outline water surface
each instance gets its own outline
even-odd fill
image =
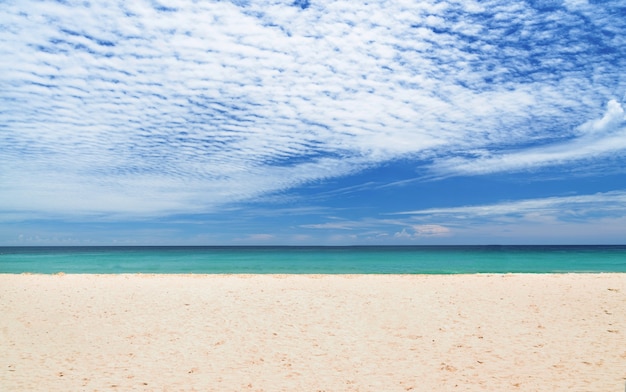
[[[0,273],[98,273],[102,274],[121,273],[193,273],[232,274],[251,273],[259,274],[276,273],[305,274],[420,274],[503,273],[598,272],[626,272],[626,246],[371,246],[349,247],[0,247]]]

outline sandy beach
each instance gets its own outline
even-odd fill
[[[624,391],[626,380],[626,274],[465,275],[79,275],[0,275],[0,390],[5,391],[497,391]]]

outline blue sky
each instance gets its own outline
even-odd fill
[[[8,1],[0,6],[0,245],[178,245],[522,244],[571,244],[626,243],[626,6],[623,1],[546,0],[522,1],[202,1]]]

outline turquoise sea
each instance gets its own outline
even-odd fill
[[[328,274],[451,274],[486,273],[613,272],[626,272],[626,246],[356,246],[352,247],[0,247],[0,273],[98,273],[102,274],[125,273],[182,273],[239,274],[243,273]]]

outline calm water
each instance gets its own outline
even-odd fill
[[[307,273],[341,274],[345,273],[416,274],[496,273],[517,272],[542,273],[555,272],[626,272],[626,246],[454,246],[432,247],[382,247],[0,247],[0,273],[54,273],[58,272],[73,273]]]

